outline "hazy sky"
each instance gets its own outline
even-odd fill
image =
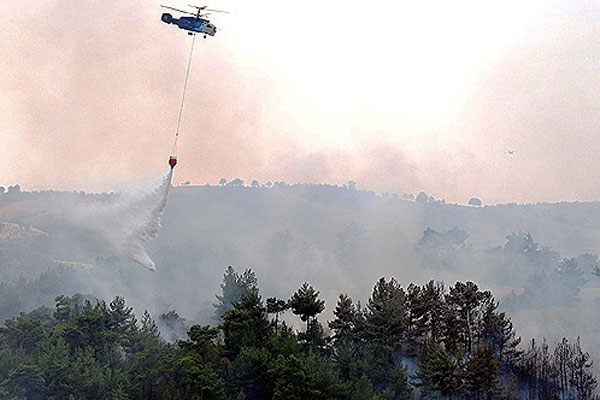
[[[578,0],[480,1],[305,1],[301,2],[216,0],[208,5],[232,11],[230,15],[216,15],[212,21],[220,29],[216,37],[197,41],[179,148],[180,163],[175,182],[216,183],[221,177],[296,182],[342,183],[353,179],[363,188],[401,193],[422,191],[462,204],[475,194],[488,203],[600,199],[600,5],[595,1]],[[0,185],[19,183],[26,188],[108,190],[152,178],[164,170],[173,137],[191,37],[159,20],[163,11],[157,1],[26,0],[1,2],[0,69]],[[187,1],[174,1],[168,4],[185,7]]]

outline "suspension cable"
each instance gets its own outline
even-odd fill
[[[194,33],[191,45],[189,54],[189,58],[185,78],[182,96],[178,117],[177,122],[177,126],[175,138],[173,146],[171,153],[175,155],[178,140],[179,136],[181,123],[184,104],[188,82],[189,75],[191,67],[192,61],[193,52],[196,36]]]

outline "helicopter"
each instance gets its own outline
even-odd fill
[[[214,36],[217,29],[206,17],[212,13],[215,12],[227,13],[227,11],[216,10],[207,8],[207,6],[200,6],[188,5],[191,7],[196,9],[197,11],[193,12],[182,10],[168,6],[161,5],[161,7],[182,13],[192,15],[192,17],[184,16],[179,18],[175,18],[169,13],[163,13],[161,17],[162,21],[168,24],[175,24],[181,29],[187,30],[189,35],[193,35],[197,33],[203,34],[205,39],[209,35]]]

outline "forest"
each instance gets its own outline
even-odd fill
[[[180,1],[29,1],[0,1],[3,18],[0,39],[0,127],[0,282],[0,400],[600,400],[600,165],[598,132],[600,128],[600,0],[373,2],[366,13],[364,2],[304,2],[262,1],[201,5]]]
[[[533,339],[523,341],[514,328],[509,316],[500,311],[492,293],[469,281],[448,286],[432,280],[421,286],[413,284],[404,287],[394,278],[378,279],[364,304],[341,293],[333,309],[333,318],[326,322],[320,316],[326,307],[317,288],[306,282],[287,298],[262,298],[255,272],[248,268],[240,274],[230,266],[225,272],[214,306],[213,324],[189,324],[173,310],[153,318],[147,310],[138,318],[123,297],[117,296],[107,303],[90,295],[57,296],[53,308],[43,306],[7,320],[0,330],[0,398],[13,400],[28,399],[193,399],[197,400],[322,399],[372,400],[393,399],[596,399],[597,380],[590,355],[582,348],[578,338],[564,338],[555,344]],[[169,330],[187,331],[185,339],[173,341],[165,340]]]

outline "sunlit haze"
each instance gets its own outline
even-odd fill
[[[232,13],[212,15],[218,30],[216,36],[197,40],[178,149],[179,163],[174,182],[215,183],[222,177],[307,183],[342,183],[354,179],[360,188],[403,194],[424,191],[446,201],[464,203],[473,195],[489,203],[600,199],[600,99],[600,5],[592,1],[397,1],[308,1],[294,3],[265,0],[246,2],[219,0],[209,5]],[[161,22],[159,1],[9,1],[1,4],[0,115],[0,185],[20,184],[26,189],[113,190],[148,180],[164,172],[173,138],[191,37]],[[174,1],[167,4],[185,8],[188,1]]]

